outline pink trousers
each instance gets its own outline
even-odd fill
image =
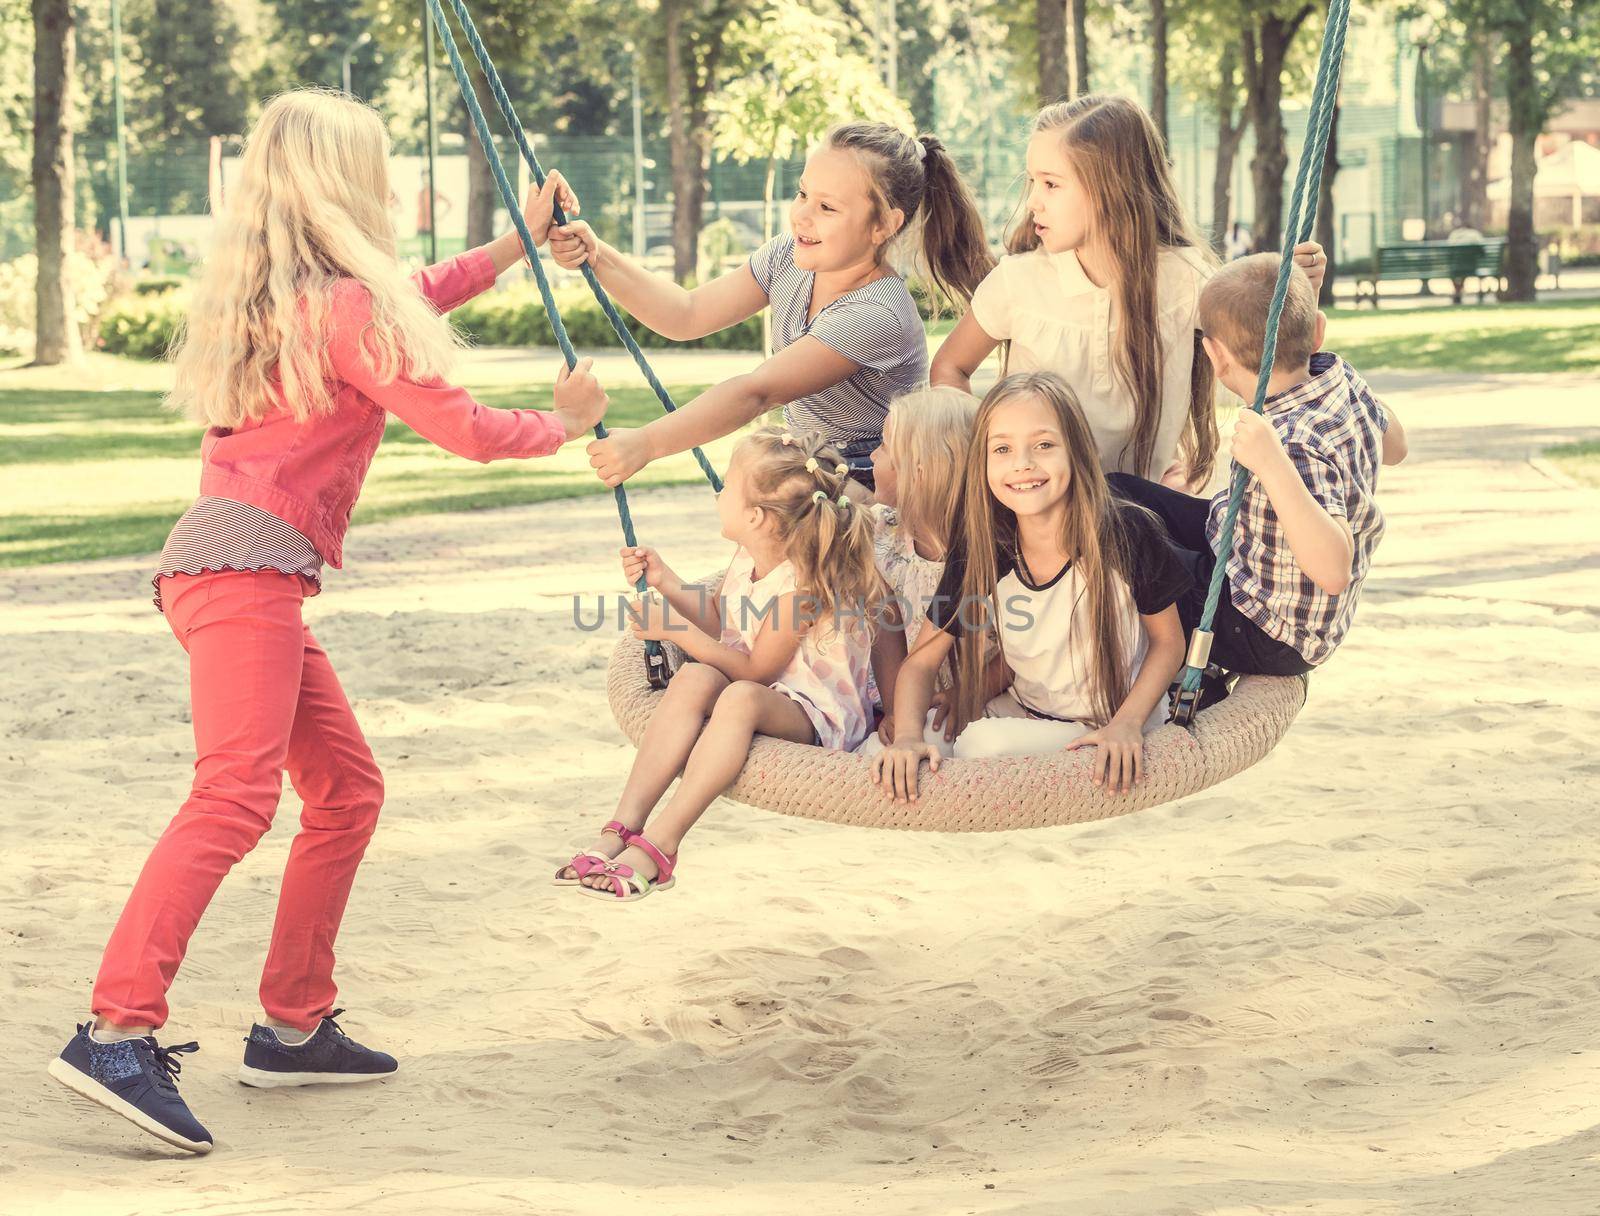
[[[163,1025],[168,1013],[166,994],[185,955],[187,944],[224,875],[264,836],[276,814],[285,770],[305,806],[281,884],[277,913],[260,987],[261,1005],[269,1016],[301,1029],[311,1030],[335,1003],[334,942],[356,872],[383,804],[382,777],[329,660],[301,618],[306,587],[298,576],[262,571],[168,576],[160,587],[167,622],[189,655],[196,761],[191,793],[147,859],[104,952],[93,994],[93,1011],[118,1026]]]

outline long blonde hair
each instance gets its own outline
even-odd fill
[[[934,386],[906,393],[891,402],[886,423],[888,453],[896,471],[897,497],[896,509],[901,530],[910,539],[936,551],[936,559],[943,560],[956,538],[959,515],[959,496],[952,492],[966,466],[979,402],[972,394],[947,386]]]
[[[732,455],[747,479],[749,505],[763,509],[777,521],[777,537],[794,569],[797,593],[810,599],[807,608],[817,622],[851,617],[870,623],[885,598],[885,587],[875,565],[872,525],[863,508],[845,495],[844,458],[815,432],[793,432],[777,427],[760,427],[740,441]]]
[[[1157,256],[1165,249],[1192,249],[1209,266],[1216,258],[1191,228],[1172,177],[1161,138],[1149,115],[1137,102],[1117,96],[1091,94],[1045,107],[1035,118],[1033,131],[1055,131],[1092,204],[1091,229],[1114,264],[1113,288],[1120,310],[1118,346],[1113,355],[1117,373],[1135,403],[1135,418],[1127,449],[1134,472],[1147,476],[1161,416],[1163,350],[1157,327]],[[1182,443],[1191,482],[1209,476],[1219,442],[1214,406],[1214,373],[1195,333],[1189,407]],[[1008,253],[1037,249],[1041,241],[1031,216],[1025,212],[1007,240]]]
[[[983,716],[987,650],[986,635],[999,580],[996,552],[1011,552],[1020,563],[1017,516],[993,498],[988,483],[988,434],[997,408],[1018,398],[1033,397],[1049,406],[1064,440],[1070,479],[1060,542],[1080,577],[1093,654],[1088,664],[1096,725],[1105,725],[1128,695],[1132,659],[1120,624],[1125,618],[1125,582],[1130,572],[1129,547],[1102,468],[1092,432],[1072,389],[1054,372],[1027,372],[1006,376],[989,391],[979,408],[963,477],[963,544],[967,559],[959,603],[962,610],[981,613],[983,621],[965,620],[956,655],[957,729]]]
[[[240,171],[221,215],[187,321],[174,346],[175,384],[167,405],[211,427],[232,428],[278,408],[277,388],[298,421],[333,410],[324,336],[330,321],[330,291],[340,279],[349,279],[371,296],[371,323],[361,338],[381,378],[440,376],[447,371],[459,341],[447,322],[428,304],[397,262],[395,232],[389,210],[388,139],[380,117],[368,106],[329,90],[300,88],[269,100],[247,141]]]

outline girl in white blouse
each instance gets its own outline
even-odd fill
[[[970,308],[934,358],[930,380],[970,391],[971,376],[998,344],[1007,342],[1006,372],[1051,371],[1068,382],[1086,415],[1105,470],[1187,485],[1207,480],[1218,445],[1211,368],[1198,349],[1197,310],[1200,291],[1217,262],[1186,221],[1157,130],[1143,107],[1123,97],[1089,95],[1047,107],[1036,118],[1026,157],[1030,185],[1023,222],[1006,243],[1009,253],[979,286]],[[1308,242],[1296,248],[1296,260],[1319,287],[1326,268],[1320,245]]]

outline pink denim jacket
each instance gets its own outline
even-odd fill
[[[282,519],[306,536],[328,564],[342,566],[342,546],[353,508],[384,431],[390,412],[428,440],[454,453],[479,462],[553,454],[566,441],[565,427],[551,412],[492,408],[477,403],[466,391],[439,380],[415,381],[402,377],[380,383],[360,340],[372,317],[367,290],[344,279],[333,290],[327,348],[334,411],[299,423],[286,405],[232,429],[210,428],[203,439],[200,493],[248,503]],[[488,252],[476,248],[413,276],[423,295],[442,313],[453,309],[490,287],[497,276]]]

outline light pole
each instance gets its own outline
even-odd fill
[[[642,258],[646,251],[645,205],[644,201],[645,175],[643,154],[642,125],[637,51],[630,50],[631,74],[631,89],[634,184],[632,250],[634,257]]]
[[[113,86],[114,120],[117,160],[118,237],[120,255],[125,263],[130,262],[127,242],[127,222],[128,216],[124,108],[121,71],[121,35],[120,6],[118,0],[110,0],[113,50]]]
[[[423,0],[423,23],[425,35],[426,140],[427,144],[426,158],[427,172],[429,265],[438,264],[435,161],[436,135],[433,80],[434,34],[432,19],[427,0]]]
[[[1423,225],[1423,239],[1427,239],[1427,230],[1431,220],[1431,105],[1429,95],[1427,55],[1435,35],[1435,28],[1432,19],[1425,15],[1410,19],[1407,31],[1416,53],[1415,84],[1416,119],[1419,141],[1419,187],[1421,216]],[[1428,291],[1424,284],[1424,295]]]
[[[364,31],[359,37],[346,48],[341,61],[341,68],[342,90],[346,95],[353,96],[351,80],[351,62],[354,55],[360,47],[371,41],[372,34],[368,31]]]

